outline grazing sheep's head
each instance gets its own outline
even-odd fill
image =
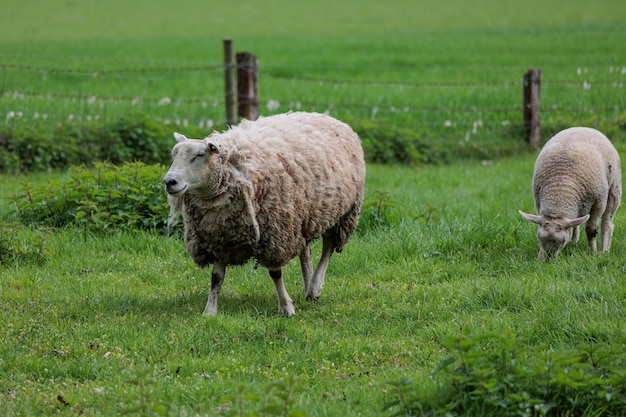
[[[572,239],[574,228],[588,220],[589,215],[587,215],[573,219],[564,218],[556,219],[547,218],[541,215],[536,215],[525,213],[519,210],[519,213],[527,220],[540,226],[537,233],[537,238],[540,244],[539,257],[542,261],[556,260],[560,252],[567,244]]]
[[[167,192],[173,196],[181,196],[187,192],[199,189],[203,189],[210,196],[214,195],[220,184],[223,176],[222,158],[220,158],[218,145],[208,138],[203,140],[190,139],[179,133],[174,133],[177,142],[172,151],[173,162],[163,181]]]

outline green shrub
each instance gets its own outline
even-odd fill
[[[173,129],[163,123],[152,120],[142,113],[127,115],[108,122],[101,121],[81,122],[72,121],[51,126],[37,125],[26,126],[22,125],[0,125],[0,173],[24,173],[36,171],[64,170],[76,165],[92,165],[97,162],[106,161],[115,164],[138,161],[148,164],[169,162],[171,149],[175,142],[172,136]],[[191,127],[187,132],[191,136],[203,137],[207,133]]]
[[[69,179],[65,181],[50,181],[46,184],[34,186],[25,185],[23,191],[18,194],[15,200],[19,220],[26,224],[46,225],[51,227],[78,226],[86,233],[97,233],[115,230],[119,228],[134,228],[160,230],[165,230],[169,210],[162,184],[162,179],[165,174],[165,168],[160,165],[145,165],[139,161],[118,166],[105,163],[96,163],[94,169],[90,170],[84,167],[72,167],[69,172]]]
[[[435,376],[441,375],[443,379],[437,389],[425,395],[416,388],[410,379],[404,378],[392,384],[391,400],[383,407],[395,416],[518,416],[522,417],[545,416],[621,416],[626,408],[626,363],[623,356],[626,340],[616,341],[610,345],[590,343],[575,351],[557,352],[542,346],[531,347],[517,340],[503,336],[477,336],[462,334],[448,337],[442,344],[455,355],[442,362],[435,371]],[[524,351],[519,351],[518,346],[524,346]]]

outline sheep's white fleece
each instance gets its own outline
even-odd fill
[[[532,187],[537,215],[520,212],[524,218],[539,225],[537,236],[540,243],[539,257],[544,260],[556,259],[560,251],[572,238],[577,242],[579,235],[579,225],[586,221],[586,233],[589,252],[596,252],[596,239],[599,219],[601,219],[601,236],[602,252],[609,251],[614,225],[614,215],[620,204],[622,190],[620,157],[613,145],[602,133],[592,128],[580,127],[573,127],[560,132],[547,142],[539,154],[535,164]]]
[[[173,164],[164,179],[172,207],[182,204],[187,249],[195,262],[203,267],[214,263],[212,290],[216,285],[216,274],[229,265],[240,265],[252,258],[268,269],[277,286],[280,312],[288,316],[296,313],[282,285],[281,268],[296,256],[300,257],[307,298],[318,298],[328,261],[333,251],[340,252],[357,226],[364,193],[365,163],[359,138],[349,126],[329,116],[315,113],[295,112],[263,118],[253,122],[247,121],[223,133],[215,133],[202,140],[187,139],[178,134],[179,143],[173,148]],[[324,237],[321,262],[313,276],[309,244],[320,236]],[[213,301],[210,297],[204,314],[216,314],[218,288]]]

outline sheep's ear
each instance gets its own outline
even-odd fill
[[[578,226],[583,223],[589,219],[590,215],[586,215],[581,217],[573,219],[567,221],[565,225],[567,227],[574,227]]]
[[[207,151],[210,153],[216,154],[219,153],[219,149],[218,149],[217,145],[211,142],[207,142],[206,145]]]
[[[532,214],[526,213],[520,210],[519,211],[520,215],[524,218],[530,222],[540,225],[542,225],[541,224],[543,220],[543,216],[534,215]]]
[[[184,135],[177,132],[174,132],[174,137],[178,143],[183,142],[188,140],[188,138]]]

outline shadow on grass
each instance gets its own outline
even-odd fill
[[[192,318],[201,316],[207,301],[209,291],[208,287],[204,288],[196,287],[174,295],[136,294],[96,294],[83,300],[74,306],[69,306],[64,315],[68,320],[89,319],[89,316],[100,316],[117,317],[130,315],[135,316],[144,316],[148,319],[162,318],[166,316],[185,317]],[[243,315],[269,317],[279,317],[278,302],[274,287],[270,284],[265,288],[248,292],[221,290],[217,317],[224,315],[231,316],[238,316]],[[292,294],[297,313],[308,309],[320,302],[311,303],[305,300],[303,294]]]

